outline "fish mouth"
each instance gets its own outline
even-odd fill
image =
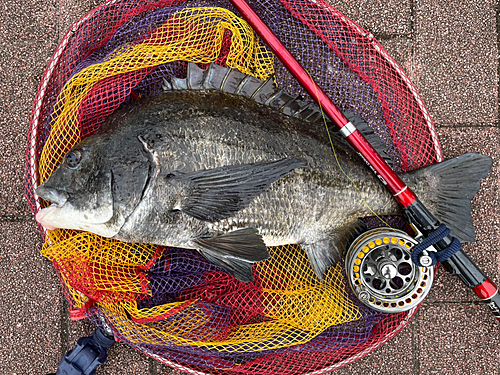
[[[47,201],[51,202],[59,207],[63,206],[66,202],[68,200],[69,196],[67,192],[48,187],[42,186],[36,187],[35,193],[37,196]]]
[[[67,192],[48,187],[42,185],[36,188],[35,192],[37,196],[43,199],[52,203],[49,207],[42,209],[38,211],[35,217],[36,221],[40,223],[42,226],[48,230],[53,230],[58,229],[52,225],[48,223],[47,217],[58,208],[62,207],[67,201],[69,197]]]

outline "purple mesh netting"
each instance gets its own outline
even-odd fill
[[[372,88],[352,72],[337,56],[333,54],[320,38],[310,32],[303,23],[295,19],[290,20],[286,23],[280,22],[280,18],[286,16],[286,9],[274,2],[264,2],[256,5],[256,10],[284,43],[296,54],[309,72],[319,80],[319,84],[327,88],[331,97],[341,109],[354,111],[370,121],[370,125],[384,133],[384,139],[390,139],[385,123],[381,107]],[[368,339],[373,329],[385,316],[366,307],[352,298],[360,309],[363,319],[336,327],[331,327],[306,344],[297,345],[277,350],[242,353],[222,353],[218,351],[192,347],[180,347],[167,342],[162,345],[137,344],[115,332],[120,341],[137,348],[149,351],[177,362],[216,369],[244,364],[263,357],[290,353],[325,352],[360,344]],[[194,251],[179,249],[168,249],[163,256],[148,273],[152,297],[138,301],[138,308],[149,308],[167,303],[185,300],[185,296],[179,299],[183,292],[202,285],[205,292],[210,288],[206,283],[206,274],[215,275],[224,271],[205,260]],[[111,52],[123,43],[138,43],[157,26],[166,21],[171,14],[186,7],[211,5],[207,2],[189,1],[174,8],[164,8],[134,17],[117,30],[105,47],[96,51],[78,65],[74,73],[92,64],[98,63],[108,58]],[[151,95],[160,91],[162,80],[171,76],[185,77],[185,62],[174,62],[157,67],[144,77],[134,89],[142,95]],[[242,324],[259,317],[251,316],[240,316],[229,307],[225,308],[219,299],[216,304],[208,302],[199,302],[195,306],[210,312],[216,318],[204,325],[202,332],[216,330],[218,335],[225,336],[220,331],[221,322],[225,321],[227,326]],[[284,87],[293,94],[307,95],[276,59],[276,75],[279,86]],[[303,43],[309,46],[309,50],[322,57],[322,65],[317,66],[317,60],[303,55]],[[175,320],[180,320],[179,315],[157,322],[146,323],[156,328]],[[227,1],[219,0],[215,4],[237,13]],[[295,38],[291,38],[292,30],[304,36],[300,43]],[[221,274],[222,283],[217,284],[216,278],[210,281],[220,289],[224,283],[224,275]],[[282,340],[287,336],[294,336],[289,332],[284,332],[275,340]],[[350,82],[352,91],[345,90],[345,81]],[[191,339],[203,338],[193,331]],[[212,325],[212,321],[217,321],[217,325]]]
[[[233,373],[290,373],[301,368],[301,363],[326,358],[317,369],[342,361],[355,353],[355,347],[387,337],[381,334],[400,327],[408,313],[386,315],[370,310],[351,296],[351,300],[358,306],[362,316],[360,320],[329,328],[307,343],[274,350],[234,353],[180,345],[157,336],[152,329],[164,329],[174,323],[186,326],[190,316],[200,309],[213,318],[192,330],[188,338],[194,340],[207,337],[207,331],[215,338],[223,339],[238,325],[266,320],[259,312],[262,290],[258,282],[243,285],[230,281],[222,269],[211,264],[193,250],[166,249],[162,257],[147,272],[151,297],[137,301],[138,309],[147,309],[167,303],[198,300],[177,315],[162,318],[157,321],[141,322],[142,327],[150,327],[150,338],[159,341],[157,345],[148,344],[132,333],[125,335],[116,326],[136,324],[131,317],[113,317],[115,324],[111,323],[109,312],[94,306],[89,309],[90,318],[97,326],[102,324],[101,318],[107,319],[120,341],[140,350],[203,372],[212,369],[211,373],[222,373],[221,368],[237,368]],[[363,30],[347,31],[345,19],[333,15],[319,15],[315,32],[306,23],[309,16],[303,9],[314,9],[316,2],[302,1],[294,2],[266,0],[252,4],[254,8],[342,110],[349,110],[361,115],[387,143],[398,170],[408,170],[420,166],[414,151],[404,143],[404,133],[389,129],[388,122],[403,123],[408,115],[401,108],[401,94],[388,85],[382,93],[374,88],[372,83],[386,80],[384,69],[389,70],[389,65],[377,56],[379,66],[372,65],[371,55],[367,58]],[[39,117],[41,124],[35,142],[43,145],[48,135],[51,114],[62,85],[72,76],[86,67],[107,60],[116,48],[140,42],[174,13],[187,7],[219,6],[237,13],[229,2],[223,0],[175,2],[173,7],[157,8],[157,2],[129,2],[122,0],[99,9],[81,23],[71,40],[79,40],[75,47],[64,51],[61,58],[63,62],[49,82]],[[96,89],[103,88],[99,95],[108,95],[108,85],[113,87],[113,94],[123,102],[160,92],[163,78],[185,77],[186,62],[176,61],[136,73],[132,84],[126,75],[118,84],[111,80],[100,82]],[[275,66],[277,84],[293,94],[307,95],[276,59]],[[107,114],[93,113],[84,103],[81,112],[82,132],[85,137],[97,129],[92,124]],[[26,171],[26,189],[30,204],[34,207],[33,184],[33,171]],[[410,230],[400,217],[383,217],[392,227]],[[294,331],[290,330],[270,338],[278,342],[293,339]],[[386,226],[375,218],[364,218],[369,227]],[[289,361],[289,370],[278,370],[284,361]],[[293,18],[287,8],[303,14]],[[334,54],[328,40],[333,41],[338,51]],[[103,20],[107,28],[95,27]],[[38,161],[40,146],[33,157]],[[234,300],[245,301],[236,307]]]

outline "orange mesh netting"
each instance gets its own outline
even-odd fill
[[[88,233],[60,229],[46,233],[41,229],[46,242],[41,253],[52,261],[60,278],[74,318],[87,317],[98,325],[105,323],[111,327],[117,339],[175,368],[194,373],[296,374],[331,371],[357,359],[373,350],[394,335],[407,324],[414,311],[389,315],[369,310],[350,294],[341,264],[330,269],[321,283],[317,280],[302,249],[298,246],[271,248],[271,259],[254,265],[255,282],[244,284],[190,250],[124,243]],[[25,181],[27,197],[35,214],[46,203],[35,200],[34,189],[51,175],[71,147],[95,132],[108,116],[123,103],[160,92],[163,79],[185,77],[187,62],[193,62],[204,68],[211,62],[234,68],[263,80],[273,75],[278,85],[294,95],[305,93],[227,1],[157,1],[121,0],[107,2],[79,20],[63,39],[47,68],[33,107],[27,151]],[[441,156],[433,125],[415,89],[402,70],[367,32],[322,1],[270,0],[252,4],[254,8],[340,108],[360,114],[388,145],[397,169],[406,171],[439,161]]]

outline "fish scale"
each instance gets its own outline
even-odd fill
[[[306,121],[322,119],[317,108],[277,88],[271,80],[261,81],[236,71],[212,65],[206,72],[189,63],[187,78],[164,81],[164,94],[130,103],[110,116],[95,134],[70,150],[60,167],[37,191],[37,195],[55,203],[36,216],[43,225],[88,231],[127,242],[149,243],[197,250],[208,260],[222,267],[242,281],[253,281],[252,264],[269,258],[267,247],[298,243],[303,247],[317,276],[321,279],[326,270],[341,259],[348,239],[361,230],[358,218],[373,215],[400,214],[398,204],[362,160],[338,133],[332,133],[333,150],[323,124]],[[468,155],[403,175],[403,179],[429,209],[446,206],[444,222],[451,228],[472,228],[470,213],[470,193],[479,189],[479,181],[491,169],[491,158],[477,154]],[[371,139],[374,146],[380,149],[383,145],[359,116],[348,115]],[[473,232],[454,233],[455,238],[473,239]],[[456,192],[456,179],[463,179],[462,192]],[[135,165],[134,173],[129,171],[128,165]],[[91,207],[85,202],[98,202]]]

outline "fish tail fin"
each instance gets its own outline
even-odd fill
[[[410,178],[409,185],[416,193],[424,204],[435,216],[438,220],[447,225],[453,236],[463,242],[475,242],[475,231],[473,225],[471,211],[471,201],[481,186],[481,180],[488,175],[492,167],[492,158],[478,153],[468,153],[452,159],[423,168],[408,174]]]

